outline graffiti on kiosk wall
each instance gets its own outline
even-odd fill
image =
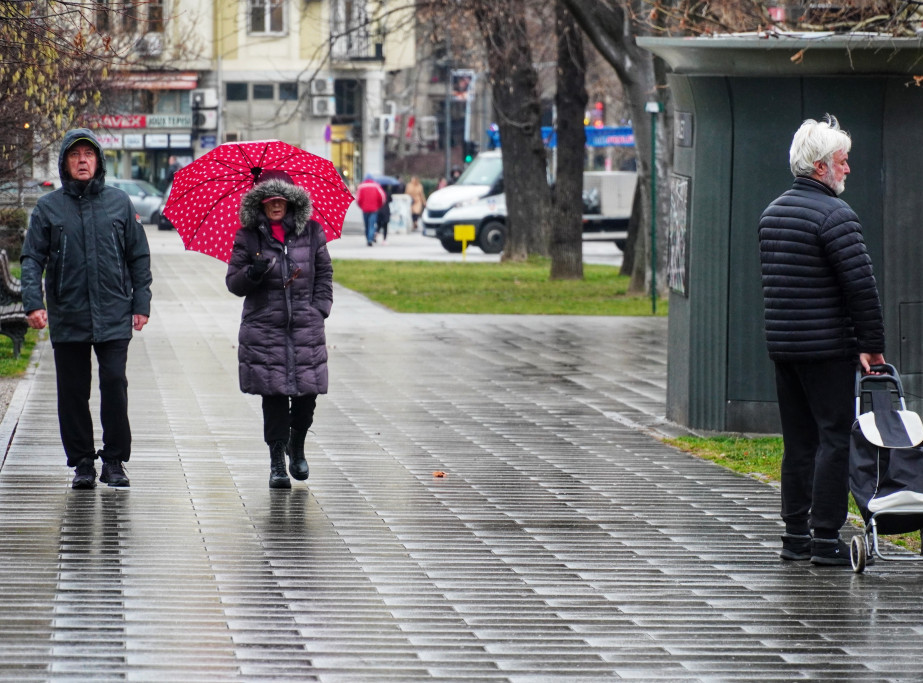
[[[687,246],[688,216],[689,177],[671,173],[670,183],[671,195],[671,206],[668,238],[669,249],[668,283],[671,290],[685,296],[687,294],[688,280]]]

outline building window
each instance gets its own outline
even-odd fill
[[[253,84],[253,100],[270,100],[274,99],[274,86],[271,84]]]
[[[337,115],[349,120],[353,120],[360,115],[360,102],[361,92],[358,80],[342,79],[337,79],[334,83],[334,92],[336,100],[336,109]]]
[[[284,0],[248,0],[249,4],[250,28],[250,33],[257,34],[280,34],[285,32],[285,24],[284,15],[285,5]]]
[[[226,101],[247,101],[248,97],[248,84],[239,82],[226,82]]]
[[[124,34],[132,34],[140,32],[164,32],[164,0],[147,0],[141,4],[130,0],[95,0],[95,29],[101,33]]]
[[[294,101],[298,99],[298,86],[297,82],[284,82],[279,84],[279,99],[283,101]]]
[[[149,0],[147,9],[148,17],[148,31],[153,32],[163,32],[164,28],[164,0]]]

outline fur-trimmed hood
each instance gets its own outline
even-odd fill
[[[281,179],[271,179],[256,185],[243,196],[242,200],[239,215],[242,226],[253,229],[258,226],[265,216],[262,205],[263,200],[270,197],[279,196],[286,198],[288,202],[287,213],[292,214],[295,233],[301,235],[313,211],[313,205],[310,196],[306,190],[298,186],[290,184]]]

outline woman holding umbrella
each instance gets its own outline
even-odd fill
[[[243,196],[239,213],[241,225],[236,234],[226,277],[227,288],[234,294],[245,297],[239,334],[239,381],[242,392],[262,396],[263,434],[270,451],[270,488],[291,488],[291,483],[286,471],[286,451],[289,457],[289,472],[296,480],[307,480],[309,471],[304,452],[305,437],[312,424],[317,395],[327,392],[328,378],[324,322],[332,307],[332,266],[322,225],[310,219],[313,209],[311,197],[306,190],[294,184],[287,172],[270,170],[262,172],[253,188]]]

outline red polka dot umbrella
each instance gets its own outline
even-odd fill
[[[340,237],[346,212],[354,198],[330,161],[278,140],[223,143],[176,173],[164,213],[177,230],[187,250],[197,251],[226,262],[230,259],[235,234],[240,225],[238,214],[243,194],[250,190],[263,171],[278,170],[287,172],[296,184],[306,189],[311,196],[313,208],[312,219],[323,225],[328,241]]]

